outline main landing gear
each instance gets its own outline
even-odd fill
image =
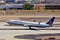
[[[29,26],[29,30],[37,30],[30,27],[32,26]]]
[[[30,31],[32,29],[30,25],[29,27]]]

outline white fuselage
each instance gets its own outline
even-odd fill
[[[31,22],[19,20],[10,20],[6,22],[11,25],[11,24],[20,25],[27,26],[38,27],[50,27],[50,25],[45,23],[40,23],[39,25],[39,22]]]

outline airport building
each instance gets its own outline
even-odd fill
[[[49,10],[53,9],[51,10],[60,9],[60,0],[0,0],[0,4],[5,4],[9,3],[10,5],[10,3],[17,4],[15,3],[19,4],[23,4],[24,2],[28,2],[34,5],[34,9],[37,10],[43,9],[41,10],[47,9],[51,9]]]
[[[37,10],[41,10],[39,9],[44,10],[60,10],[60,4],[34,4],[34,9]]]
[[[21,4],[20,3],[22,4],[26,1],[24,0],[15,0],[15,3]]]
[[[35,3],[34,5],[34,9],[38,10],[43,9],[43,10],[46,9],[52,10],[50,9],[55,10],[55,9],[58,10],[59,9],[60,11],[60,0],[40,0],[40,5],[39,3]]]
[[[13,3],[16,2],[25,2],[23,1],[31,2],[35,4],[60,4],[60,0],[0,0],[0,3],[4,3],[9,2]]]

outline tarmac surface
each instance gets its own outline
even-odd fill
[[[4,22],[0,22],[0,40],[35,40],[39,33],[40,34],[50,34],[54,33],[52,34],[56,33],[60,33],[60,26],[59,28],[60,24],[59,22],[55,23],[54,23],[53,27],[47,28],[43,28],[31,27],[35,30],[29,30],[28,27],[19,26],[15,25],[14,26],[10,26],[6,23]],[[27,35],[28,35],[28,36],[27,37]]]

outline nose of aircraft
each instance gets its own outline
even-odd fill
[[[7,21],[5,22],[8,23],[12,22],[13,21],[9,20]]]

